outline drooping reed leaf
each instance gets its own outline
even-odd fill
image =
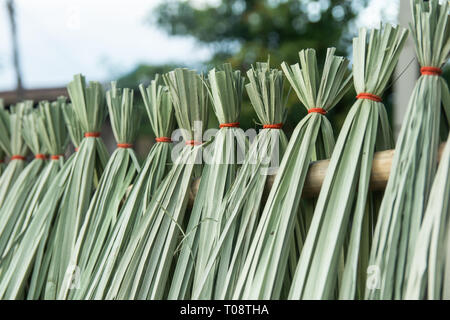
[[[8,114],[4,109],[4,104],[3,99],[0,98],[0,135],[4,136],[3,137],[3,138],[4,139],[0,138],[0,178],[5,168],[5,161],[6,153],[4,147],[3,149],[3,144],[9,145],[9,143],[5,141],[9,138],[9,134],[7,130],[9,130],[8,126],[4,124],[9,115]]]
[[[365,278],[367,262],[367,249],[361,245],[370,240],[370,222],[375,219],[368,190],[374,151],[391,148],[393,143],[386,112],[383,103],[369,99],[358,99],[347,116],[336,143],[318,199],[310,227],[299,260],[289,296],[292,299],[330,299],[338,297],[348,299],[353,299],[361,296],[365,286]],[[407,30],[389,25],[386,25],[380,29],[373,29],[367,42],[366,37],[366,29],[361,29],[358,37],[353,40],[353,76],[357,94],[366,93],[377,96],[381,96],[398,60],[399,55],[407,36]],[[338,283],[339,262],[345,254],[345,264]],[[343,250],[346,237],[348,242]],[[339,286],[339,293],[335,291]]]
[[[438,300],[442,299],[446,300],[450,299],[450,286],[449,282],[450,270],[450,260],[449,256],[450,242],[449,226],[450,216],[450,135],[449,135],[431,188],[427,205],[417,238],[411,261],[411,265],[408,277],[406,280],[406,288],[403,298],[408,299],[423,299]]]
[[[441,103],[443,101],[447,116],[450,116],[450,96],[448,87],[444,79],[436,75],[423,74],[418,80],[411,96],[397,143],[392,168],[381,206],[370,256],[370,265],[376,268],[380,284],[367,290],[366,297],[372,299],[401,299],[406,290],[406,281],[411,267],[414,250],[418,236],[422,219],[427,203],[437,165],[437,153],[440,135]],[[447,1],[440,5],[438,0],[427,1],[413,0],[411,4],[412,10],[412,20],[411,29],[415,44],[417,57],[421,67],[430,67],[441,68],[448,58],[450,50],[450,28],[448,15],[449,5]]]

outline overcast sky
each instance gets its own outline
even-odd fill
[[[76,72],[85,74],[89,80],[107,81],[127,72],[140,63],[156,64],[170,62],[189,64],[198,63],[207,59],[210,54],[208,48],[198,45],[193,39],[169,36],[154,25],[147,23],[152,10],[161,0],[29,0],[16,0],[17,21],[19,33],[19,41],[24,87],[29,88],[64,86]],[[0,0],[0,91],[13,89],[15,85],[11,54],[11,39],[5,0]],[[372,27],[379,25],[382,14],[390,20],[395,20],[398,5],[396,0],[371,0],[370,6],[361,13],[358,25]],[[194,0],[199,7],[204,3],[214,3],[214,0]],[[329,2],[329,0],[319,0],[323,2]]]

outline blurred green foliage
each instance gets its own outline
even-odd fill
[[[225,62],[229,62],[236,68],[246,72],[253,62],[270,60],[272,67],[279,68],[282,61],[292,64],[298,62],[298,51],[305,48],[313,48],[317,51],[319,63],[323,63],[327,48],[333,46],[337,48],[337,54],[351,57],[351,42],[356,33],[355,20],[360,10],[367,5],[367,0],[228,0],[215,1],[211,4],[200,5],[196,2],[169,0],[160,4],[155,11],[149,13],[149,20],[172,36],[187,36],[195,38],[199,43],[212,49],[213,54],[210,61],[205,61],[203,71]],[[119,80],[122,86],[136,87],[138,83],[150,81],[155,72],[165,72],[174,67],[172,64],[162,66],[141,66]],[[349,108],[355,100],[355,92],[352,88],[338,105],[328,115],[337,133],[343,122]],[[291,91],[288,101],[288,114],[284,128],[288,134],[306,113],[305,109],[301,107],[295,93]],[[243,128],[257,127],[256,116],[245,94],[240,123]],[[391,108],[391,87],[385,94],[385,102],[389,113]],[[290,87],[286,81],[285,87],[287,95]],[[217,126],[217,120],[213,121],[209,126]]]

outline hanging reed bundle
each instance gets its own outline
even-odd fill
[[[54,299],[61,288],[70,262],[70,258],[75,247],[75,243],[83,224],[92,194],[94,183],[100,179],[94,175],[104,167],[108,158],[106,148],[100,136],[100,130],[106,115],[106,109],[104,105],[104,92],[99,82],[91,82],[88,87],[83,75],[75,75],[73,81],[68,84],[68,90],[72,103],[73,110],[84,132],[84,138],[81,143],[71,166],[60,207],[58,209],[57,220],[53,231],[54,237],[45,254],[50,257],[44,292],[45,299]]]
[[[133,104],[133,90],[117,88],[116,83],[112,81],[110,90],[106,92],[106,97],[113,134],[117,142],[117,148],[113,153],[106,165],[96,190],[93,196],[88,209],[84,216],[84,221],[78,234],[63,284],[57,294],[57,299],[64,299],[68,297],[70,289],[79,290],[79,285],[73,286],[74,281],[80,282],[80,279],[73,279],[75,270],[79,270],[85,278],[84,271],[91,260],[96,261],[100,253],[109,231],[116,222],[122,200],[140,169],[139,163],[132,147],[139,127],[140,112]]]
[[[212,249],[202,274],[192,293],[186,293],[185,284],[182,291],[183,297],[197,299],[203,295],[203,287],[209,278],[215,279],[213,297],[215,299],[229,298],[235,286],[237,277],[241,272],[243,261],[247,253],[249,245],[260,216],[260,207],[267,178],[274,173],[272,166],[276,167],[287,145],[287,138],[281,129],[286,113],[283,91],[284,78],[281,71],[270,68],[269,63],[256,63],[256,67],[252,67],[247,73],[250,83],[246,85],[246,89],[257,115],[263,126],[263,130],[259,132],[252,143],[234,183],[226,195],[221,206],[216,209],[221,218],[220,231],[216,245]],[[174,277],[171,289],[172,294],[176,279]]]
[[[141,217],[145,212],[153,194],[168,171],[170,160],[170,154],[172,147],[171,139],[169,137],[174,128],[174,120],[172,104],[169,93],[168,88],[162,85],[161,77],[158,74],[146,90],[142,84],[140,89],[151,125],[156,137],[156,144],[153,145],[136,179],[130,192],[117,217],[117,222],[111,230],[102,248],[95,256],[91,254],[85,268],[83,268],[83,276],[80,281],[80,287],[69,296],[74,299],[81,299],[86,298],[87,290],[99,280],[98,276],[103,274],[104,268],[108,265],[109,257],[118,255],[122,248],[126,247],[128,241],[134,228],[138,225]]]
[[[77,153],[72,154],[65,163],[63,154],[67,147],[67,134],[68,132],[76,151],[83,140],[83,130],[79,121],[75,115],[71,104],[65,103],[66,98],[61,98],[51,104],[45,103],[43,109],[46,115],[47,122],[42,122],[40,126],[44,141],[46,141],[51,155],[51,161],[46,171],[44,171],[38,185],[40,190],[36,193],[43,203],[49,203],[48,198],[52,198],[52,192],[44,193],[48,189],[52,189],[56,196],[58,190],[62,189],[59,183],[51,183],[68,174]],[[29,286],[27,292],[27,299],[40,299],[45,281],[45,275],[49,261],[49,255],[44,262],[43,257],[46,247],[47,249],[48,232],[46,230],[40,240],[35,259],[34,266]],[[54,211],[47,212],[41,209],[37,217],[33,222],[31,229],[43,221],[47,230],[53,222],[53,215]],[[30,211],[30,215],[36,211],[40,202],[35,202]],[[45,130],[41,129],[45,126]],[[57,188],[56,190],[51,188]]]
[[[203,78],[194,71],[186,69],[176,69],[163,76],[170,91],[176,118],[185,142],[172,168],[155,193],[147,210],[135,226],[119,260],[116,252],[108,257],[104,271],[98,274],[87,294],[87,298],[102,299],[162,299],[166,287],[181,224],[184,218],[190,187],[196,166],[203,147],[201,143],[201,134],[206,126],[208,101],[208,97]]]
[[[333,152],[324,182],[322,186],[308,233],[304,243],[290,291],[289,299],[331,299],[337,297],[348,299],[360,297],[365,287],[365,278],[371,232],[370,225],[375,218],[373,205],[368,194],[369,181],[374,151],[391,148],[393,143],[385,108],[380,98],[393,71],[407,36],[407,30],[386,24],[381,30],[373,29],[367,43],[365,29],[361,29],[358,37],[353,40],[354,57],[353,76],[358,99],[349,112],[340,133]],[[344,242],[348,236],[348,241],[343,252]],[[338,264],[342,263],[346,254],[343,267]],[[339,273],[339,285],[337,282]]]
[[[437,155],[440,133],[441,108],[442,103],[450,120],[450,94],[445,80],[439,76],[442,72],[441,68],[447,60],[450,52],[450,28],[448,14],[450,4],[446,1],[441,4],[436,0],[425,2],[421,0],[413,0],[411,4],[412,10],[412,20],[411,29],[415,44],[417,57],[421,67],[421,76],[418,80],[411,96],[397,143],[391,172],[380,209],[380,214],[376,228],[370,258],[370,265],[374,267],[380,279],[379,283],[366,291],[366,298],[375,299],[401,299],[405,292],[408,275],[411,268],[414,250],[423,216],[427,203],[437,165]]]
[[[26,144],[34,155],[34,159],[23,169],[11,187],[11,191],[0,210],[0,256],[3,256],[10,240],[15,238],[14,233],[14,229],[22,230],[21,224],[26,217],[27,210],[26,209],[27,202],[40,174],[46,165],[46,154],[48,150],[39,135],[39,121],[42,116],[39,110],[33,110],[23,118],[22,136]]]
[[[214,136],[214,141],[204,150],[206,162],[203,170],[198,192],[190,215],[186,235],[193,240],[187,242],[183,238],[183,246],[172,281],[172,291],[187,285],[183,282],[190,281],[192,272],[193,281],[192,286],[195,291],[198,279],[204,276],[204,268],[209,255],[219,236],[221,227],[224,218],[217,209],[221,206],[224,196],[234,181],[238,166],[238,162],[242,160],[246,151],[246,139],[243,130],[239,128],[239,121],[244,83],[244,79],[239,71],[233,71],[230,64],[225,64],[218,68],[212,69],[208,75],[208,88],[213,107],[220,124],[220,129]],[[212,297],[214,280],[211,276],[208,287],[204,289],[201,297],[207,299]],[[191,242],[194,242],[194,247],[191,247]]]
[[[323,158],[330,154],[334,145],[334,139],[331,125],[324,115],[335,106],[349,88],[351,83],[351,75],[348,69],[348,59],[334,56],[334,49],[329,49],[321,78],[318,70],[315,51],[310,48],[299,53],[300,63],[289,68],[284,62],[282,66],[285,74],[300,100],[308,110],[308,116],[297,125],[290,140],[270,192],[248,252],[233,295],[234,299],[279,299],[286,270],[297,212],[308,167],[311,160]]]
[[[404,299],[426,299],[435,300],[442,299],[446,300],[450,299],[450,255],[448,254],[450,247],[450,205],[450,136],[449,134],[431,189],[426,209],[415,244],[410,270],[406,283]]]
[[[0,147],[0,178],[4,170],[5,166],[5,152]]]
[[[52,239],[50,235],[51,228],[54,224],[56,214],[73,162],[77,155],[75,152],[64,164],[62,156],[51,160],[48,170],[44,170],[39,181],[36,185],[36,196],[38,200],[31,203],[26,214],[29,220],[28,225],[19,236],[13,239],[14,246],[7,251],[0,262],[0,299],[14,299],[26,297],[30,299],[37,299],[41,298],[50,256],[43,260],[44,253]],[[74,145],[79,146],[83,136],[83,130],[70,105],[65,103],[65,99],[62,98],[50,105],[43,102],[44,122],[40,122],[40,134],[49,151],[53,155],[61,155],[65,149],[66,131],[60,112],[62,111],[69,135]],[[9,256],[10,260],[4,258]]]
[[[40,282],[44,281],[42,297],[56,299],[56,291],[61,286],[75,241],[90,199],[93,186],[106,162],[108,155],[106,149],[98,133],[105,116],[103,92],[99,83],[93,82],[87,87],[83,76],[77,74],[68,86],[68,91],[72,101],[74,112],[84,132],[85,137],[81,143],[78,151],[69,166],[65,166],[50,187],[36,212],[35,216],[23,238],[17,252],[13,257],[0,284],[0,295],[5,295],[9,297],[23,294],[24,286],[28,276],[30,265],[33,261],[38,245],[48,241],[46,244],[42,259],[34,269],[32,274],[37,274]],[[53,217],[57,220],[52,224]],[[35,294],[40,296],[39,292]]]
[[[66,99],[63,96],[56,101],[51,103],[47,101],[40,102],[35,116],[36,120],[36,133],[45,149],[50,154],[50,159],[37,177],[35,182],[31,185],[31,189],[26,194],[26,198],[17,201],[10,212],[5,212],[4,215],[10,217],[7,224],[8,230],[3,229],[0,235],[0,242],[2,245],[2,259],[11,259],[12,255],[15,251],[15,246],[27,228],[30,221],[45,193],[58,172],[62,167],[64,162],[63,153],[67,145],[67,131],[63,119],[63,109]],[[2,261],[2,266],[7,266],[6,261]]]
[[[9,114],[5,109],[0,110],[2,120],[0,126],[0,132],[2,143],[2,147],[10,158],[9,162],[0,178],[0,208],[2,207],[15,181],[25,166],[28,149],[23,139],[22,133],[23,127],[22,125],[25,114],[26,115],[32,110],[33,102],[31,101],[27,101],[16,104],[16,106],[11,106]]]

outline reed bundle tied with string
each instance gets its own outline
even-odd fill
[[[9,162],[0,178],[0,207],[2,207],[15,181],[26,165],[26,158],[28,151],[28,147],[24,141],[22,133],[23,127],[24,116],[30,112],[32,108],[33,102],[28,100],[24,102],[19,103],[14,106],[10,106],[10,112],[4,109],[0,109],[0,140],[3,149],[10,159]]]
[[[34,186],[38,181],[40,174],[46,165],[47,153],[48,153],[47,146],[43,141],[39,133],[41,129],[40,126],[41,121],[45,121],[44,116],[41,111],[36,109],[24,116],[22,131],[23,138],[26,144],[34,155],[34,159],[23,169],[11,187],[10,193],[0,210],[0,256],[3,256],[11,239],[15,238],[13,229],[22,230],[22,222],[26,220],[27,206],[27,201],[32,193]]]
[[[381,97],[398,60],[399,55],[407,36],[407,29],[386,25],[380,29],[372,29],[368,41],[366,29],[360,29],[358,37],[353,39],[353,77],[358,99],[349,111],[336,143],[324,181],[318,198],[309,230],[303,246],[289,295],[290,299],[330,299],[334,298],[353,299],[362,296],[365,286],[365,280],[371,237],[371,226],[376,222],[376,198],[369,195],[368,189],[374,151],[392,148],[393,141],[386,112]]]
[[[247,148],[246,138],[242,129],[239,128],[239,121],[244,83],[244,79],[239,71],[233,71],[230,64],[225,64],[220,67],[212,69],[208,75],[207,89],[216,115],[220,124],[220,129],[214,136],[214,141],[203,150],[205,162],[197,195],[191,211],[180,254],[172,281],[170,296],[177,295],[176,291],[183,292],[191,285],[195,291],[198,280],[204,276],[204,268],[210,253],[218,238],[224,218],[217,209],[221,206],[226,193],[234,181],[239,164]],[[208,286],[203,290],[202,297],[207,299],[213,296],[215,278],[211,277],[208,281]]]
[[[110,231],[114,226],[117,220],[120,207],[125,194],[140,170],[140,166],[133,148],[133,144],[139,127],[140,111],[133,105],[134,90],[117,88],[116,83],[112,81],[111,89],[106,92],[106,97],[113,134],[117,143],[117,148],[108,160],[98,185],[90,202],[89,208],[84,216],[84,221],[79,231],[66,273],[66,277],[57,295],[57,299],[64,299],[76,293],[80,286],[73,286],[74,270],[86,270],[89,264],[95,263],[99,256]],[[87,275],[83,273],[83,278],[90,279]]]
[[[38,277],[36,282],[40,284],[39,292],[35,292],[34,296],[50,299],[54,298],[64,279],[71,253],[75,244],[75,240],[91,197],[91,191],[98,180],[108,157],[107,149],[99,137],[99,130],[105,116],[102,91],[100,84],[93,81],[88,88],[82,75],[76,75],[73,80],[68,86],[68,90],[71,97],[73,112],[65,112],[69,116],[76,116],[80,126],[84,133],[84,138],[71,161],[68,161],[53,181],[36,211],[27,229],[22,236],[16,250],[0,280],[0,297],[15,297],[24,295],[25,286],[30,273],[32,278]]]
[[[232,293],[236,284],[237,277],[240,273],[243,266],[243,260],[247,253],[249,245],[260,217],[260,208],[267,179],[274,171],[272,166],[276,167],[285,150],[287,143],[287,138],[281,129],[286,113],[283,89],[284,80],[281,71],[275,69],[271,69],[269,63],[256,63],[256,66],[247,72],[250,83],[246,84],[246,89],[257,115],[264,128],[254,139],[233,184],[227,193],[221,205],[216,208],[217,214],[221,219],[217,242],[213,247],[207,259],[205,267],[201,269],[197,281],[192,287],[192,292],[187,292],[184,286],[183,298],[190,298],[194,299],[203,298],[208,279],[213,279],[214,290],[211,294],[211,298],[218,299],[228,299]],[[174,285],[172,285],[170,294],[173,292]],[[188,241],[190,236],[188,231],[187,235]],[[186,283],[189,278],[183,279]],[[174,297],[169,294],[169,299]],[[189,248],[191,244],[185,244]]]
[[[321,77],[318,70],[315,50],[307,49],[299,52],[300,62],[290,68],[285,64],[281,65],[285,74],[303,105],[308,109],[308,115],[296,127],[287,147],[265,205],[258,225],[247,255],[233,295],[233,299],[279,299],[281,295],[291,244],[303,187],[309,163],[313,160],[327,157],[332,151],[334,144],[333,133],[329,122],[324,116],[330,109],[334,107],[350,86],[351,75],[347,68],[348,60],[344,58],[334,56],[334,49],[329,49]]]
[[[176,69],[163,76],[169,89],[177,121],[184,139],[183,146],[173,150],[172,156],[177,149],[179,153],[175,159],[172,168],[155,193],[146,210],[133,230],[120,256],[110,255],[103,271],[91,285],[87,294],[88,298],[101,299],[158,299],[162,298],[168,283],[170,268],[187,205],[189,190],[202,149],[201,134],[206,126],[208,111],[208,97],[203,78],[193,70],[183,69]]]
[[[160,76],[158,74],[147,89],[141,84],[140,89],[151,125],[156,136],[156,143],[152,147],[136,178],[130,191],[117,217],[116,222],[109,232],[101,249],[96,255],[90,255],[88,263],[83,270],[85,276],[81,279],[80,287],[71,294],[70,298],[77,299],[88,298],[96,288],[99,281],[105,270],[112,265],[110,257],[117,257],[127,245],[133,231],[139,223],[147,208],[153,194],[168,171],[170,162],[170,154],[172,147],[171,139],[169,136],[174,126],[173,107],[167,87],[163,86]]]

